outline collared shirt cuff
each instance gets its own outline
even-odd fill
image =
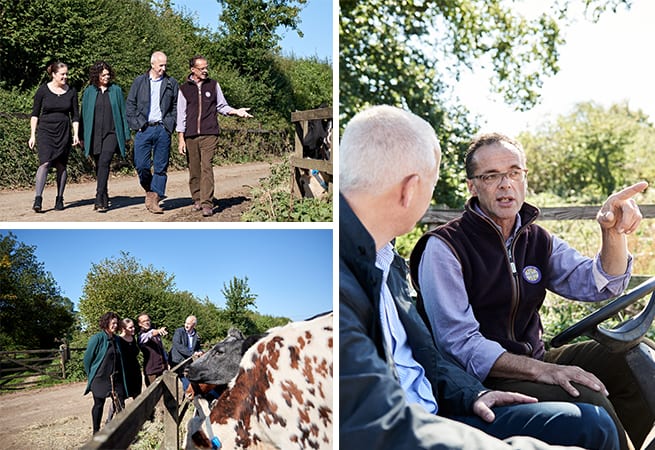
[[[628,261],[626,270],[623,274],[614,276],[608,274],[603,270],[600,258],[600,254],[597,254],[594,260],[594,263],[592,269],[592,273],[595,285],[599,293],[600,292],[605,289],[609,289],[615,296],[621,294],[626,287],[631,275],[633,262],[633,258],[631,254],[628,254]]]

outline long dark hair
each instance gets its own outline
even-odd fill
[[[67,68],[68,66],[67,64],[61,61],[57,60],[47,65],[46,70],[49,76],[51,76],[59,71],[60,68],[65,67]]]
[[[120,318],[117,313],[111,311],[102,315],[99,320],[99,325],[102,330],[107,330],[111,321],[115,318],[120,324]]]
[[[99,88],[100,80],[100,76],[104,70],[108,70],[110,77],[110,83],[114,78],[114,72],[110,65],[104,61],[97,61],[90,67],[89,72],[89,84]]]

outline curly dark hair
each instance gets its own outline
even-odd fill
[[[114,72],[110,65],[104,61],[97,61],[90,67],[89,72],[89,84],[94,86],[99,87],[100,81],[100,76],[104,70],[109,70],[110,80],[114,80]]]
[[[120,318],[117,313],[110,311],[101,316],[99,320],[99,325],[102,330],[107,330],[111,321],[115,319],[119,322],[120,322]]]

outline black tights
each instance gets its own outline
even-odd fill
[[[100,429],[101,421],[106,397],[99,397],[93,396],[94,402],[92,409],[92,414],[93,434],[96,434]]]
[[[101,425],[103,412],[105,403],[106,397],[99,397],[93,396],[94,402],[92,409],[92,414],[93,434],[96,434],[99,430]],[[107,423],[111,420],[117,411],[112,400],[111,395],[109,398],[111,403],[109,408],[108,415],[106,422]],[[118,400],[120,404],[118,411],[119,412],[124,409],[125,401],[124,399],[119,397]]]
[[[66,165],[60,161],[55,161],[51,162],[47,162],[40,165],[37,170],[36,177],[36,196],[42,196],[47,179],[48,170],[52,165],[56,170],[57,197],[63,197],[65,187],[67,178],[67,174]]]

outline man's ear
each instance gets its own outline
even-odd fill
[[[420,178],[417,174],[413,174],[403,179],[401,186],[401,196],[400,200],[403,208],[409,208],[411,204],[418,192],[419,186]]]
[[[473,182],[473,180],[467,179],[466,182],[469,192],[471,195],[472,196],[478,196],[477,190],[475,185]]]

